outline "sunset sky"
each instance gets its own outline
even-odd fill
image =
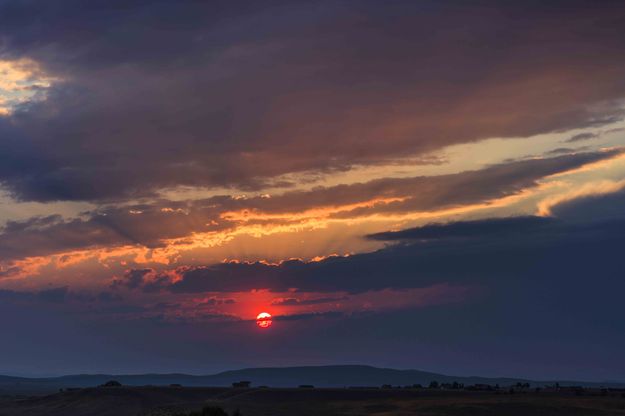
[[[358,363],[466,375],[625,381],[625,3],[605,0],[501,1],[286,1],[0,0],[0,357],[0,373],[22,375],[89,373],[185,372],[199,374],[244,367]],[[273,314],[273,326],[262,330],[255,323],[257,313]]]

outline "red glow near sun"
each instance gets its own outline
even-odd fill
[[[272,324],[271,316],[269,313],[263,312],[259,314],[258,313],[256,324],[261,328],[269,328]]]

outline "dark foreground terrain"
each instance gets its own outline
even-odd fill
[[[288,416],[352,415],[495,416],[499,415],[582,416],[625,415],[625,398],[621,392],[589,390],[582,393],[566,392],[537,392],[531,391],[512,394],[504,392],[441,391],[422,389],[304,389],[251,388],[247,389],[182,387],[105,387],[99,388],[88,388],[58,393],[46,396],[26,398],[6,397],[0,398],[0,416],[100,416],[173,415],[200,409],[205,406],[220,406],[232,415],[238,409],[243,416]]]

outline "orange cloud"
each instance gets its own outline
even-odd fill
[[[574,186],[572,189],[562,193],[551,196],[539,202],[537,209],[537,215],[542,216],[552,216],[552,208],[560,204],[577,199],[593,196],[603,195],[620,191],[625,188],[625,180],[617,181],[610,181],[605,180],[586,183],[580,186]]]
[[[15,105],[34,99],[40,91],[50,87],[52,82],[57,79],[44,74],[39,64],[32,60],[26,58],[17,60],[0,60],[0,115],[9,115]]]
[[[473,203],[458,203],[449,207],[421,210],[396,209],[396,205],[404,203],[409,196],[378,197],[356,202],[275,212],[271,204],[264,210],[259,208],[231,210],[216,214],[221,220],[218,228],[212,231],[192,232],[181,237],[160,239],[153,247],[128,243],[117,246],[76,249],[50,255],[29,257],[3,264],[4,270],[11,266],[15,271],[5,274],[4,279],[17,279],[38,274],[45,266],[60,271],[89,263],[98,265],[104,269],[119,269],[128,264],[147,265],[176,265],[183,261],[190,264],[202,264],[222,258],[248,259],[255,260],[264,258],[271,251],[273,261],[293,257],[304,257],[322,259],[334,252],[356,252],[379,247],[382,243],[358,240],[359,235],[399,228],[428,221],[480,215],[508,215],[519,213],[533,213],[537,208],[539,215],[550,215],[552,206],[572,199],[594,194],[614,192],[623,188],[623,181],[601,181],[583,176],[573,177],[576,173],[602,171],[608,166],[618,166],[625,158],[622,153],[600,162],[595,162],[547,176],[525,188],[515,189],[510,194]],[[190,214],[189,208],[164,206],[157,211],[187,218]],[[282,238],[291,243],[282,252],[267,246],[267,241],[277,242],[276,238]],[[329,239],[350,241],[350,248],[328,245]],[[308,255],[302,256],[302,251],[294,241],[307,240],[305,244]],[[196,214],[191,223],[206,222],[207,217]],[[310,200],[317,204],[324,199],[316,196]],[[131,217],[143,217],[149,214],[136,214]]]

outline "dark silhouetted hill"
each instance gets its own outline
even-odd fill
[[[101,385],[111,380],[115,380],[126,386],[168,386],[174,384],[190,387],[219,386],[230,386],[233,382],[248,380],[252,382],[252,386],[295,387],[302,385],[321,387],[379,386],[386,384],[397,386],[420,384],[426,386],[434,380],[440,383],[452,383],[456,381],[465,385],[486,384],[505,386],[528,382],[532,386],[554,385],[556,381],[562,386],[573,385],[592,387],[625,387],[625,383],[606,382],[602,383],[560,380],[535,381],[516,378],[500,378],[451,376],[416,370],[400,370],[358,365],[337,365],[335,366],[318,366],[271,368],[254,368],[228,371],[212,375],[164,374],[119,375],[105,374],[89,374],[44,378],[28,378],[5,376],[0,376],[0,394],[33,394],[53,392],[63,388],[92,387]]]

